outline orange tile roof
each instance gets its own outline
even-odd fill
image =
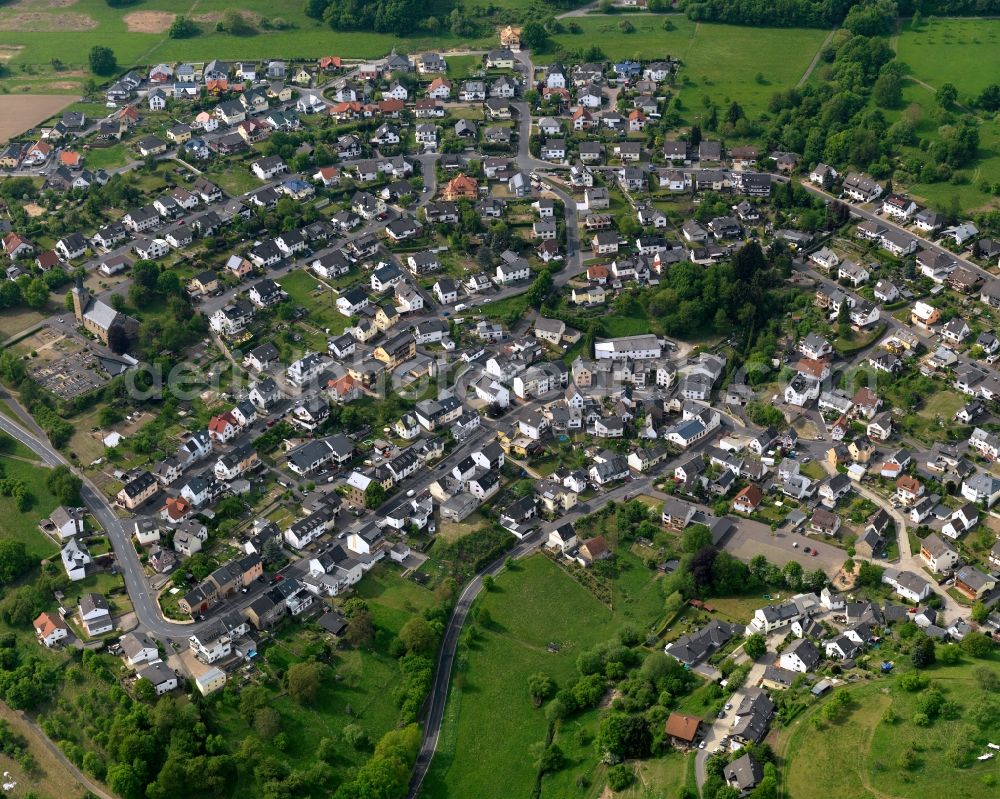
[[[749,484],[737,494],[734,500],[734,504],[741,499],[745,499],[747,504],[752,508],[756,508],[761,502],[763,498],[763,494],[760,488],[754,484]]]
[[[48,637],[54,630],[61,629],[66,630],[67,628],[64,622],[59,617],[53,617],[50,613],[42,612],[35,620],[33,625],[38,635],[43,638]]]
[[[236,426],[236,421],[230,412],[226,412],[217,416],[213,416],[210,420],[208,427],[210,431],[220,432],[224,431],[227,425]]]
[[[328,381],[328,388],[339,396],[346,394],[355,386],[356,382],[353,377],[348,374],[337,379]]]
[[[810,375],[816,378],[821,378],[827,368],[826,362],[813,359],[803,358],[797,363],[797,371],[804,374]]]
[[[174,520],[178,520],[184,517],[190,509],[190,504],[183,497],[171,497],[166,500],[164,507],[169,517]]]
[[[697,735],[700,722],[699,717],[678,713],[671,713],[666,722],[665,727],[665,731],[667,735],[687,742],[692,742]]]
[[[454,197],[469,196],[474,197],[478,195],[478,184],[474,179],[464,174],[460,174],[447,183],[444,191],[445,195]]]

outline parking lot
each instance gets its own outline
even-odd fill
[[[807,536],[782,530],[773,533],[768,526],[756,521],[741,519],[725,541],[725,549],[741,560],[748,561],[758,554],[764,555],[770,563],[780,566],[794,560],[810,571],[820,568],[829,576],[835,575],[847,558],[845,551],[819,540],[817,536]],[[805,546],[818,554],[808,554],[804,551]],[[793,546],[794,541],[798,543],[798,547]]]

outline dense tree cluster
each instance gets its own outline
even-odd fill
[[[892,31],[895,24],[898,12],[896,3],[892,0],[866,0],[851,7],[846,16],[843,24],[844,28],[856,34],[864,36],[876,36],[889,35]]]
[[[108,76],[114,73],[118,66],[116,57],[113,51],[108,47],[101,45],[97,45],[92,48],[89,54],[89,63],[91,71],[95,74],[101,76]]]
[[[199,34],[199,29],[196,23],[183,15],[179,15],[175,17],[168,30],[168,37],[175,39],[179,39],[190,38]]]
[[[170,313],[161,317],[151,317],[141,323],[139,331],[139,347],[152,361],[169,362],[173,356],[163,357],[167,354],[179,353],[204,335],[207,330],[207,319],[201,314],[194,313],[180,279],[175,271],[162,268],[152,261],[138,260],[132,268],[132,282],[128,295],[129,304],[135,309],[147,308],[154,303],[164,302]]]
[[[687,3],[686,12],[691,20],[722,22],[749,26],[814,27],[827,28],[842,22],[848,30],[867,34],[891,32],[885,25],[893,24],[897,16],[923,15],[950,16],[986,16],[1000,13],[1000,0],[874,0],[699,0]]]
[[[60,681],[60,668],[57,664],[40,659],[37,655],[18,646],[17,640],[13,634],[9,633],[0,637],[0,696],[7,705],[16,710],[31,710],[50,698]]]
[[[372,30],[377,32],[404,35],[418,29],[423,21],[430,16],[441,17],[447,15],[453,4],[444,0],[433,3],[422,2],[418,0],[345,0],[334,2],[328,0],[306,0],[305,13],[311,17],[323,20],[336,30]]]
[[[609,713],[603,716],[594,745],[599,757],[610,766],[631,758],[642,758],[662,750],[664,721],[672,708],[697,685],[698,680],[677,661],[661,652],[645,653],[638,646],[637,636],[626,628],[618,637],[583,652],[576,659],[577,674],[560,687],[546,674],[532,674],[527,682],[529,691],[536,708],[546,704],[545,711],[550,721],[556,722],[597,707],[613,684],[616,696]],[[540,743],[539,772],[546,773],[562,768],[565,761],[561,751]]]
[[[31,568],[32,560],[27,553],[25,546],[22,542],[4,538],[0,540],[0,585],[8,585],[24,574]]]
[[[673,337],[688,338],[701,333],[726,334],[737,328],[745,332],[751,342],[758,331],[770,321],[783,313],[786,293],[780,288],[790,264],[785,258],[766,257],[758,244],[753,241],[743,247],[731,262],[703,266],[687,262],[676,264],[665,275],[656,291],[643,294],[639,299],[648,318],[662,328],[662,332]]]
[[[923,113],[932,115],[938,124],[938,136],[931,140],[918,137],[919,113],[908,110],[891,124],[881,108],[898,108],[902,103],[902,83],[906,67],[893,59],[893,52],[884,36],[852,35],[836,48],[825,51],[827,80],[778,92],[771,99],[767,113],[757,123],[766,148],[800,152],[806,164],[825,162],[841,168],[853,167],[869,171],[875,178],[886,179],[898,172],[899,179],[935,182],[950,180],[955,170],[971,163],[976,157],[980,141],[979,126],[971,115],[959,113],[953,92],[943,85],[937,93],[937,107]],[[985,108],[1000,102],[1000,88],[993,92],[987,89],[980,100]],[[875,108],[867,101],[872,98]]]
[[[722,22],[744,25],[758,25],[792,27],[829,27],[842,21],[855,0],[707,0],[707,2],[695,2],[687,4],[687,14],[692,20]]]

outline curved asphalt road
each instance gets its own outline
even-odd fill
[[[518,544],[515,548],[499,558],[477,574],[461,593],[448,624],[437,662],[434,681],[429,699],[424,735],[411,777],[408,799],[413,799],[418,795],[429,768],[438,744],[459,637],[470,608],[482,589],[482,577],[487,574],[495,574],[500,571],[507,557],[520,558],[536,549],[540,535],[537,531]]]
[[[515,547],[480,571],[465,588],[460,595],[448,623],[437,663],[434,682],[427,703],[427,711],[423,738],[411,777],[408,799],[416,799],[431,764],[439,739],[459,637],[470,608],[482,589],[482,577],[488,574],[495,575],[501,570],[507,557],[520,559],[536,550],[547,538],[548,532],[562,524],[574,521],[584,515],[594,513],[610,501],[621,501],[626,494],[635,495],[643,493],[653,481],[653,476],[622,484],[590,503],[586,510],[575,510],[542,527],[518,543]]]
[[[178,624],[166,621],[161,614],[155,596],[151,594],[138,556],[124,527],[102,494],[87,478],[80,475],[84,481],[81,491],[81,496],[87,508],[108,534],[116,559],[117,566],[122,572],[127,590],[140,624],[156,636],[164,639],[187,638],[199,625]],[[51,467],[66,465],[79,475],[70,463],[48,443],[30,434],[6,416],[0,414],[0,428],[36,453],[45,464]]]

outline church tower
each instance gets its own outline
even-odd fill
[[[78,275],[72,291],[74,310],[75,317],[78,323],[82,323],[84,314],[89,304],[90,296],[83,283],[83,277]]]

